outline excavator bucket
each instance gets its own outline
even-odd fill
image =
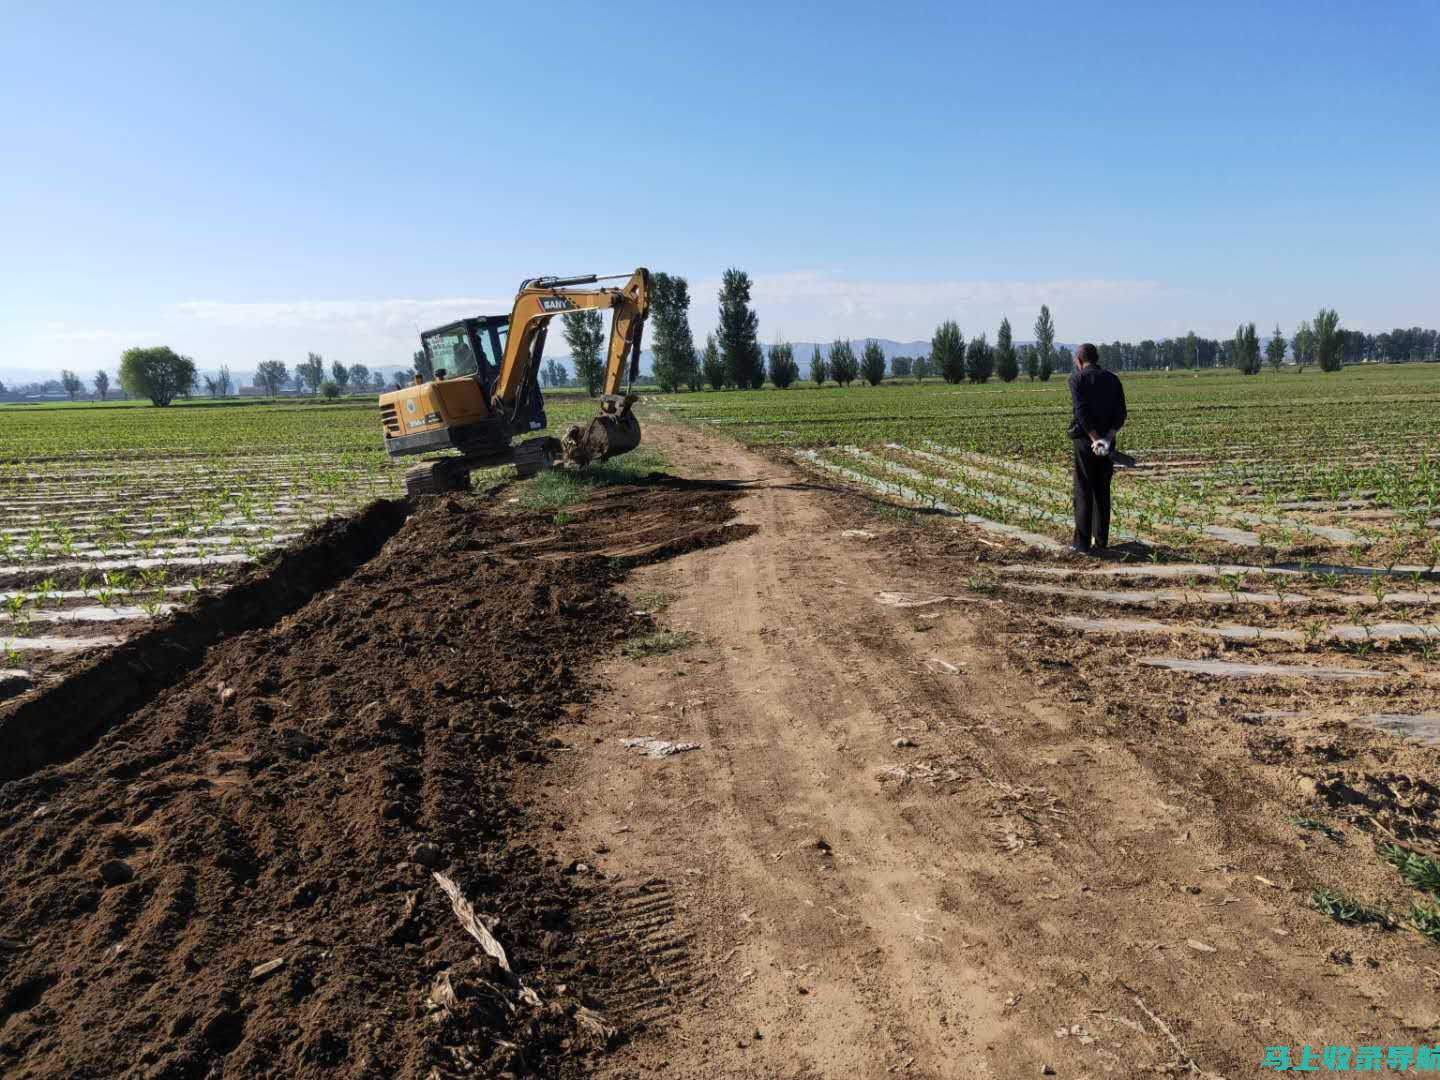
[[[572,426],[563,441],[562,452],[564,464],[573,467],[581,467],[593,461],[603,461],[636,448],[641,442],[640,426],[632,411],[636,395],[626,395],[617,402],[608,401],[602,402],[602,411],[585,426]]]

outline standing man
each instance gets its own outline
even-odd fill
[[[1111,508],[1111,484],[1114,464],[1110,457],[1117,431],[1123,426],[1127,414],[1123,388],[1117,376],[1099,366],[1097,348],[1086,342],[1077,349],[1069,385],[1072,401],[1072,418],[1068,432],[1074,445],[1074,506],[1075,528],[1072,550],[1084,554],[1107,548]]]

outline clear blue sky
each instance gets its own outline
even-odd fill
[[[407,362],[415,327],[505,305],[522,276],[652,267],[691,278],[697,337],[714,325],[714,284],[727,265],[754,276],[762,339],[927,338],[938,319],[956,317],[967,334],[993,331],[1006,314],[1025,338],[1040,302],[1050,303],[1061,341],[1230,333],[1241,319],[1287,329],[1325,304],[1354,329],[1440,323],[1440,7],[1425,0],[1361,3],[853,4],[20,4],[0,3],[0,379],[72,367],[88,376],[132,344],[170,343],[208,369],[227,362],[239,374],[268,356],[295,361],[308,349],[374,366]]]

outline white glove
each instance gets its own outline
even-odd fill
[[[1099,457],[1106,457],[1110,454],[1111,445],[1107,439],[1102,438],[1094,441],[1091,448],[1093,454]]]

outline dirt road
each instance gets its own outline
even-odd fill
[[[606,1005],[638,1034],[602,1067],[602,1075],[835,1077],[1118,1076],[1175,1072],[1255,1076],[1268,1046],[1421,1044],[1438,1025],[1436,953],[1419,937],[1340,926],[1301,906],[1302,884],[1326,872],[1366,883],[1372,854],[1334,852],[1297,834],[1291,820],[1302,800],[1289,772],[1257,766],[1220,695],[1181,690],[1145,702],[1108,702],[1068,671],[1063,645],[1042,656],[998,601],[981,595],[922,614],[876,602],[882,590],[964,592],[981,543],[943,525],[919,529],[710,433],[650,419],[645,430],[680,474],[748,482],[737,507],[754,536],[642,569],[628,580],[627,595],[690,645],[641,659],[617,658],[604,671],[609,690],[560,736],[583,750],[548,768],[539,796],[566,824],[561,847],[607,874],[619,893],[591,928],[599,941],[634,948],[634,985]],[[622,746],[633,735],[698,743],[702,748],[655,761]]]

